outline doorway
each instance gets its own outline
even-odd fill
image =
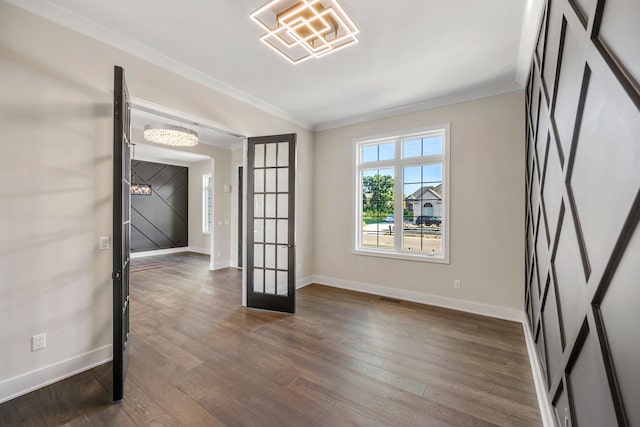
[[[114,156],[113,265],[113,332],[114,354],[112,367],[113,400],[118,401],[124,397],[124,385],[128,362],[136,344],[136,324],[129,323],[131,306],[129,296],[129,278],[131,254],[130,239],[132,230],[131,211],[131,198],[133,194],[131,187],[131,147],[138,145],[138,160],[142,157],[159,162],[160,167],[152,171],[149,176],[140,174],[137,179],[150,182],[139,182],[141,188],[146,186],[145,195],[136,193],[135,197],[151,197],[156,192],[158,196],[158,206],[167,206],[169,211],[179,214],[170,203],[175,196],[169,189],[166,194],[159,195],[160,190],[168,185],[180,173],[172,173],[154,184],[149,184],[153,177],[162,177],[163,171],[170,170],[168,163],[199,159],[204,163],[204,172],[200,175],[210,177],[208,189],[199,189],[196,198],[202,202],[202,209],[194,209],[205,218],[210,218],[207,231],[203,227],[208,223],[204,220],[189,221],[193,227],[197,227],[199,233],[206,236],[200,249],[208,254],[209,269],[202,272],[206,278],[215,265],[216,246],[214,238],[216,225],[227,226],[230,221],[217,218],[214,213],[214,203],[206,204],[215,197],[215,151],[207,146],[216,144],[214,135],[220,135],[228,141],[229,148],[242,135],[225,132],[206,120],[185,115],[129,96],[124,81],[124,70],[116,66],[114,90]],[[188,150],[183,150],[145,142],[144,130],[147,124],[157,124],[198,129],[199,145]],[[167,234],[172,227],[163,228],[164,223],[154,224],[150,217],[157,214],[157,209],[152,208],[146,220],[149,224],[149,230],[145,237],[152,247],[160,241],[150,234],[154,233],[172,240]],[[189,244],[162,250],[166,254],[177,252],[190,252],[195,248]],[[156,268],[151,261],[136,273],[148,277],[154,273],[145,271]],[[189,257],[188,253],[183,258],[183,264],[201,265],[197,257]],[[204,180],[191,178],[192,184],[199,186]],[[150,282],[154,286],[163,286],[155,279]],[[175,190],[184,190],[185,184]],[[164,291],[173,292],[170,286]],[[139,252],[135,258],[144,257]],[[230,171],[223,174],[231,176]]]

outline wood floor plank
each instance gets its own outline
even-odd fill
[[[69,425],[76,426],[301,426],[305,427],[342,426],[540,426],[539,413],[521,324],[482,316],[316,285],[307,286],[297,292],[297,311],[295,316],[241,308],[241,272],[233,268],[209,272],[207,256],[185,253],[132,260],[131,277],[131,353],[123,402],[111,403],[111,364],[106,364],[0,405],[0,427]]]

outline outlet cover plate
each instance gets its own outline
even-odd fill
[[[46,348],[46,334],[44,333],[32,336],[31,344],[32,346],[32,351],[35,351],[40,350]]]

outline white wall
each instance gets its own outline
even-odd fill
[[[231,266],[231,220],[232,196],[230,192],[224,192],[224,186],[232,183],[230,160],[231,150],[212,147],[207,147],[212,156],[212,160],[190,164],[189,171],[189,248],[197,252],[210,253],[211,247],[211,235],[202,233],[202,174],[213,173],[213,204],[212,221],[213,243],[213,268],[217,269]]]
[[[127,54],[0,1],[0,123],[3,139],[0,161],[0,375],[0,400],[109,358],[112,339],[111,250],[97,251],[98,237],[112,235],[112,127],[113,65],[125,67],[129,90],[132,96],[220,123],[250,136],[297,132],[299,144],[301,199],[298,252],[305,276],[311,273],[311,231],[312,133],[288,122]],[[200,144],[192,150],[216,158],[216,205],[214,216],[223,219],[230,217],[230,192],[218,199],[220,188],[231,179],[230,150],[212,148],[214,152]],[[29,342],[31,335],[47,332],[47,349],[31,353]],[[228,226],[220,235],[230,243]]]
[[[524,106],[523,93],[518,92],[317,133],[314,145],[314,198],[313,257],[316,281],[356,288],[366,289],[366,285],[374,285],[373,289],[400,296],[409,295],[423,301],[430,301],[420,296],[429,295],[490,305],[508,309],[493,311],[506,317],[511,313],[515,316],[523,307],[524,209]],[[451,123],[451,208],[450,265],[353,255],[352,228],[352,141],[358,138],[445,123]],[[461,279],[461,289],[453,289],[453,279]],[[489,313],[493,307],[485,307]]]
[[[189,165],[188,184],[188,195],[189,199],[188,208],[188,245],[191,250],[202,253],[210,254],[211,244],[211,233],[203,234],[203,175],[212,174],[213,179],[212,160],[207,160],[202,162],[193,163]],[[214,226],[216,220],[212,218]]]
[[[238,194],[239,188],[238,171],[238,167],[243,165],[243,148],[234,148],[231,153],[231,180],[232,184],[231,201],[231,238],[230,242],[231,248],[231,265],[237,267],[238,265],[238,245],[243,243],[238,240]]]

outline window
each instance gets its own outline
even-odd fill
[[[358,254],[448,263],[449,159],[449,124],[436,127],[404,132],[398,135],[362,139],[354,141],[355,161],[355,253]]]
[[[202,177],[203,198],[202,196],[203,213],[202,218],[203,218],[202,227],[203,233],[209,234],[212,230],[212,174],[207,174]]]

